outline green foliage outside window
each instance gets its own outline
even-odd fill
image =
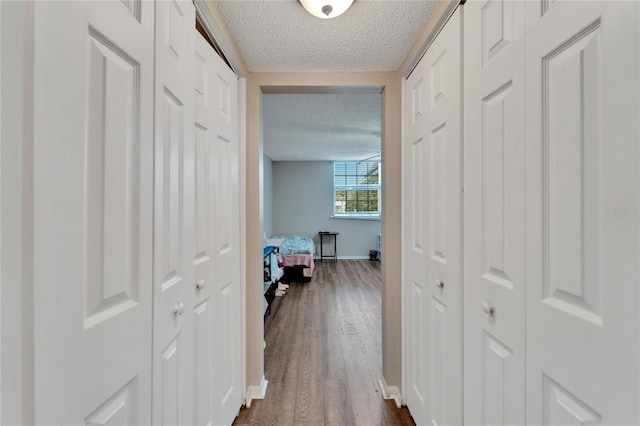
[[[380,181],[381,173],[380,163],[376,162],[336,162],[334,165],[334,214],[337,216],[379,216],[381,203],[380,194]]]

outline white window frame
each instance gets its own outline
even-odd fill
[[[333,193],[333,218],[346,219],[380,220],[382,212],[382,188],[381,184],[382,180],[382,166],[380,161],[369,161],[365,162],[357,161],[337,161],[333,163],[332,177]],[[335,185],[336,173],[336,165],[345,163],[350,164],[365,163],[374,163],[378,164],[378,184],[352,185]],[[336,198],[337,192],[343,190],[363,190],[378,191],[378,198],[377,196],[378,205],[377,212],[340,212],[336,211],[336,206],[337,202]]]

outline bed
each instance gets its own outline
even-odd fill
[[[315,245],[311,238],[294,235],[281,235],[270,237],[273,239],[284,239],[284,242],[280,245],[279,250],[282,256],[284,265],[284,275],[281,279],[282,282],[310,282],[314,269],[314,255]]]

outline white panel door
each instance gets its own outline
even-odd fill
[[[427,144],[426,161],[426,213],[427,276],[426,280],[428,323],[428,349],[426,355],[428,360],[429,402],[429,425],[453,425],[462,423],[462,336],[461,227],[462,217],[461,204],[462,198],[461,81],[461,9],[454,13],[421,60],[427,65],[426,116],[425,120]]]
[[[195,102],[195,125],[194,129],[195,147],[195,248],[192,259],[195,277],[194,329],[195,371],[195,415],[194,424],[199,425],[215,424],[214,399],[215,378],[214,373],[216,361],[213,344],[215,323],[213,278],[214,270],[213,264],[214,240],[213,230],[215,226],[213,213],[214,209],[213,194],[215,182],[214,169],[214,152],[212,144],[213,132],[213,114],[210,104],[212,99],[211,88],[211,56],[216,55],[200,34],[195,34],[194,90]]]
[[[194,68],[194,35],[195,13],[193,4],[189,0],[179,1],[156,1],[156,70],[155,103],[154,271],[153,390],[153,425],[193,425],[194,401],[193,337],[194,257],[194,166],[194,99],[193,90]]]
[[[194,305],[196,389],[196,425],[214,424],[219,425],[232,423],[242,403],[241,380],[240,304],[238,240],[239,236],[237,114],[237,78],[200,34],[195,34],[195,49],[195,173],[196,193],[195,202],[196,222],[194,259],[196,300]]]
[[[467,2],[464,7],[464,135],[464,276],[465,280],[464,299],[465,312],[464,327],[464,422],[475,425],[512,425],[524,423],[525,395],[525,311],[525,240],[524,196],[525,184],[525,148],[524,1],[487,0]]]
[[[215,331],[214,342],[216,361],[214,372],[215,376],[214,408],[218,424],[231,424],[237,414],[242,403],[241,374],[242,345],[241,338],[242,317],[240,271],[240,201],[239,150],[238,129],[239,125],[238,104],[238,80],[235,74],[217,55],[212,58],[213,66],[209,75],[211,82],[211,92],[210,103],[213,114],[213,126],[214,130],[211,141],[213,152],[214,205],[213,216],[215,225],[213,229],[214,242],[213,251],[214,270],[213,277]]]
[[[153,5],[145,2],[35,2],[34,141],[33,165],[34,267],[35,424],[76,424],[99,425],[149,424],[151,419],[152,251],[153,116]]]
[[[417,424],[460,424],[462,420],[462,317],[461,262],[461,89],[461,11],[457,10],[432,44],[407,82],[405,92],[405,109],[408,113],[404,155],[407,168],[405,178],[408,213],[405,240],[410,257],[405,261],[407,274],[406,291],[409,326],[408,343],[408,405]]]
[[[427,313],[428,295],[426,279],[427,255],[426,232],[426,188],[428,172],[427,165],[427,128],[425,124],[427,101],[426,95],[428,82],[426,72],[426,62],[420,62],[405,83],[403,120],[404,128],[402,153],[403,157],[403,276],[405,337],[406,389],[407,405],[415,422],[420,425],[427,423],[427,401],[428,396],[427,381]]]
[[[526,247],[527,251],[527,338],[527,423],[551,425],[608,425],[639,424],[639,293],[640,223],[638,216],[640,193],[638,112],[640,108],[640,26],[638,2],[594,1],[541,1],[528,3],[526,44],[527,100],[527,199]]]

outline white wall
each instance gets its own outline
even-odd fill
[[[317,232],[322,230],[339,232],[338,243],[338,257],[368,257],[368,250],[376,248],[377,235],[381,233],[381,220],[332,219],[333,210],[333,164],[327,161],[317,162],[283,162],[273,161],[273,234],[295,234],[313,238],[316,243],[316,249],[319,253]]]
[[[273,235],[273,176],[272,172],[273,162],[267,155],[263,155],[263,165],[262,169],[263,175],[263,196],[262,200],[263,204],[263,231],[267,237]]]

